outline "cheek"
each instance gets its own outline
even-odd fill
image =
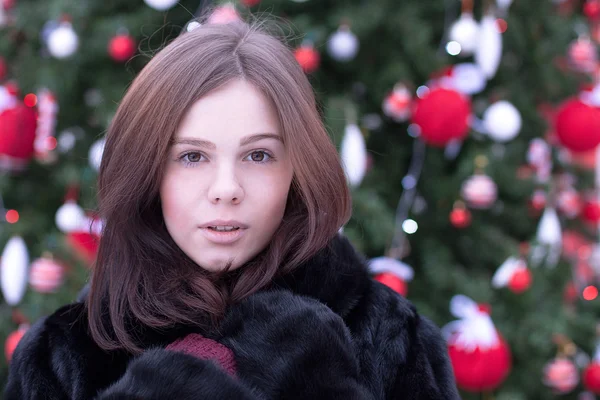
[[[190,203],[193,201],[189,188],[190,188],[189,184],[186,184],[187,180],[181,178],[183,177],[172,174],[170,175],[166,175],[161,185],[160,192],[162,213],[167,223],[168,221],[176,222],[186,218],[186,210],[189,210]]]

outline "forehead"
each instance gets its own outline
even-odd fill
[[[274,106],[262,92],[247,82],[235,80],[210,93],[196,101],[186,113],[178,130],[177,136],[188,135],[196,136],[201,135],[220,136],[226,132],[230,134],[245,135],[250,133],[267,132],[275,133],[279,131],[279,125]]]

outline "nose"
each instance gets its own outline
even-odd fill
[[[234,166],[222,165],[217,168],[217,170],[214,179],[208,191],[209,200],[214,204],[223,203],[240,204],[244,197],[244,191],[237,178]]]

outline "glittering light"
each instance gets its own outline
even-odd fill
[[[37,103],[37,97],[35,94],[31,93],[29,94],[27,94],[24,98],[24,104],[28,107],[34,107]]]
[[[459,43],[455,41],[449,41],[446,46],[446,50],[450,55],[454,56],[459,55],[462,49],[460,43]]]
[[[8,210],[6,213],[5,217],[7,222],[12,224],[17,222],[19,219],[19,213],[15,210]]]
[[[57,140],[55,137],[51,136],[50,136],[45,139],[46,150],[54,150],[57,146]]]
[[[598,290],[596,287],[592,286],[587,286],[583,291],[583,298],[586,300],[590,301],[595,299],[598,295]]]
[[[417,88],[416,93],[419,98],[422,98],[428,94],[430,90],[427,86],[422,85]]]
[[[417,222],[411,219],[408,219],[404,221],[402,225],[402,229],[408,234],[412,234],[416,232],[418,228],[418,226]]]
[[[496,21],[497,28],[500,33],[505,33],[508,27],[507,21],[501,18],[498,18]]]

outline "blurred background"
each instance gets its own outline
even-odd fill
[[[325,124],[339,149],[352,191],[355,213],[343,231],[367,258],[374,277],[413,301],[419,310],[442,328],[463,399],[595,399],[600,393],[600,301],[597,297],[600,283],[600,89],[599,83],[600,0],[239,0],[231,2],[188,0],[0,0],[0,341],[5,347],[0,362],[0,383],[4,385],[12,352],[28,325],[76,298],[92,267],[102,222],[95,217],[95,182],[103,148],[103,136],[127,86],[156,51],[183,32],[196,28],[195,18],[215,6],[208,23],[223,23],[264,13],[278,19],[284,35],[314,87]]]

